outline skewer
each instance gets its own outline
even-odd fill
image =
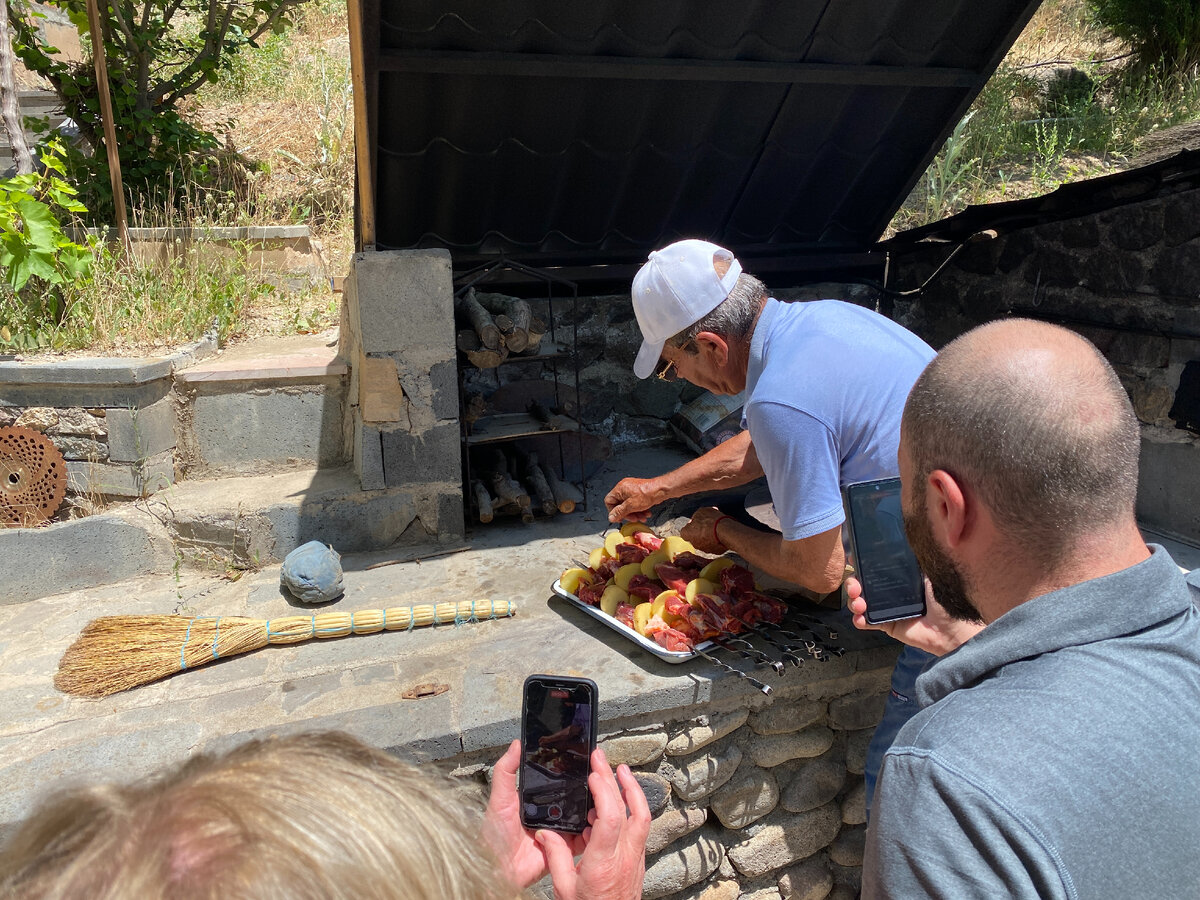
[[[714,638],[709,638],[715,645],[731,652],[736,653],[746,659],[753,661],[757,665],[766,665],[771,667],[777,674],[782,675],[786,671],[783,663],[772,658],[743,639],[729,636],[722,635]],[[741,648],[738,644],[744,644],[746,649]]]
[[[704,658],[720,669],[735,675],[749,682],[766,695],[770,695],[772,691],[771,687],[733,666],[705,651],[695,646],[692,651]]]

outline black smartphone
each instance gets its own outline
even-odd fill
[[[532,675],[524,681],[522,709],[522,757],[519,772],[519,790],[522,822],[528,828],[545,828],[580,834],[587,825],[591,799],[587,783],[591,754],[596,745],[597,721],[597,686],[591,679],[566,676]]]
[[[867,605],[865,616],[869,624],[877,624],[920,616],[925,613],[924,580],[916,559],[906,539],[901,509],[900,478],[888,478],[849,484],[844,490],[847,559],[861,585]]]

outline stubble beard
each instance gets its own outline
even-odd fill
[[[928,520],[925,498],[921,496],[917,500],[918,509],[911,515],[908,510],[902,509],[902,513],[906,536],[923,573],[930,583],[934,597],[952,618],[960,621],[983,624],[985,620],[969,598],[969,587],[961,570],[937,543]]]

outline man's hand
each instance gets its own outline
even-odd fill
[[[882,631],[897,640],[937,656],[945,655],[964,643],[984,628],[982,624],[953,619],[935,599],[928,579],[924,579],[926,613],[922,616],[874,625],[867,622],[865,616],[867,604],[862,595],[862,586],[856,578],[846,580],[848,607],[853,615],[853,624],[857,629]]]
[[[680,531],[680,536],[698,550],[703,553],[718,555],[725,553],[729,548],[720,542],[714,535],[714,526],[719,519],[724,516],[728,517],[718,509],[713,507],[707,507],[696,510],[691,519]]]
[[[657,479],[644,479],[627,477],[616,484],[603,500],[609,512],[609,522],[635,521],[642,522],[648,520],[652,507],[667,499],[660,487]]]
[[[508,881],[520,892],[538,880],[547,872],[547,861],[542,845],[535,840],[533,832],[522,825],[517,787],[517,773],[521,754],[519,741],[515,739],[494,767],[491,790],[481,835],[492,850]]]
[[[594,805],[590,819],[592,824],[582,835],[582,855],[577,864],[572,857],[580,852],[580,839],[569,842],[564,835],[548,830],[538,831],[537,840],[544,849],[556,896],[560,900],[635,900],[640,899],[645,872],[645,849],[651,818],[644,794],[627,766],[619,765],[615,779],[602,750],[598,749],[591,756],[591,772],[588,781]]]

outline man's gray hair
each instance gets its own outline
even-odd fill
[[[752,275],[743,273],[739,277],[726,299],[699,321],[668,339],[667,344],[676,347],[682,347],[695,339],[696,335],[705,331],[714,333],[726,339],[745,339],[751,332],[766,292],[764,284]]]

